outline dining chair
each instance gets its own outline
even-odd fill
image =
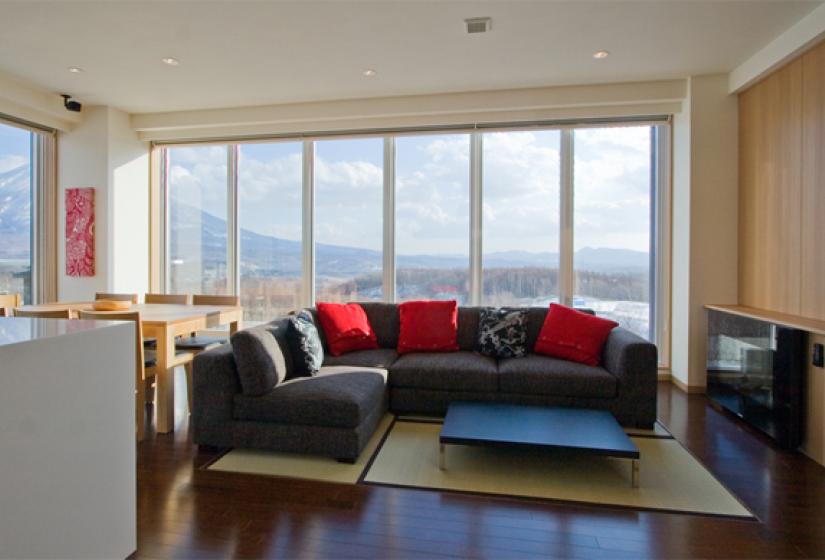
[[[197,333],[191,333],[190,337],[179,339],[176,343],[176,349],[192,352],[194,356],[200,353],[228,342],[228,338],[219,336],[198,336]],[[193,305],[197,305],[240,306],[240,296],[235,296],[193,295]],[[187,382],[187,396],[190,414],[193,409],[193,361],[185,363],[185,367]]]
[[[88,311],[82,310],[79,313],[80,319],[93,320],[122,321],[129,321],[134,322],[136,335],[135,342],[136,359],[135,368],[135,396],[136,432],[138,441],[143,441],[145,434],[145,393],[147,380],[156,375],[154,367],[157,361],[145,355],[142,340],[142,324],[140,318],[140,313],[136,311],[118,312]]]
[[[13,294],[0,294],[0,312],[0,316],[11,316],[10,310],[21,306],[22,302],[22,296],[18,293]]]
[[[28,310],[17,308],[14,311],[14,317],[39,318],[70,319],[72,318],[71,310],[67,308],[63,309],[33,310]]]
[[[95,300],[123,301],[128,301],[134,304],[138,303],[138,293],[103,293],[99,292],[95,294]]]
[[[143,301],[147,304],[166,304],[189,305],[189,294],[168,294],[146,293]]]

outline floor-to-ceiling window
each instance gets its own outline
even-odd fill
[[[560,163],[560,132],[556,130],[520,132],[493,132],[483,134],[482,213],[483,250],[482,265],[482,304],[494,306],[545,306],[552,301],[559,301]]]
[[[318,301],[454,299],[465,305],[544,306],[553,301],[588,307],[651,340],[657,340],[656,306],[668,305],[667,294],[657,297],[660,276],[667,273],[667,248],[656,247],[656,228],[667,228],[668,212],[656,194],[669,186],[659,167],[667,150],[667,124],[614,123],[598,126],[493,129],[276,140],[206,146],[173,146],[164,148],[166,165],[168,289],[179,292],[240,293],[248,320],[259,322]]]
[[[279,142],[246,144],[239,145],[237,182],[238,186],[238,206],[240,295],[246,321],[255,323],[268,321],[275,317],[300,308],[302,287],[302,142]]]
[[[315,210],[314,238],[315,242],[315,296],[318,301],[339,302],[379,300],[383,299],[383,138],[375,138],[322,140],[315,142],[314,164]]]
[[[166,188],[168,204],[168,220],[167,231],[168,253],[167,263],[168,289],[171,293],[224,294],[228,291],[227,221],[228,215],[227,151],[225,146],[169,147],[166,155],[168,168]]]
[[[395,197],[396,292],[398,301],[417,299],[457,299],[462,305],[469,302],[470,188],[470,138],[468,134],[441,134],[426,136],[402,136],[395,139],[396,168]]]
[[[32,183],[32,158],[34,133],[18,127],[0,123],[0,240],[0,293],[20,293],[27,303],[32,301],[32,275],[34,254],[33,247],[33,231],[34,189]]]
[[[651,338],[651,248],[652,152],[651,148],[652,126],[577,129],[574,133],[574,236],[575,305],[591,308],[599,315],[608,317],[646,338]]]

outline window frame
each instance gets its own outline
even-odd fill
[[[650,257],[651,293],[650,310],[651,338],[659,350],[659,367],[668,368],[670,363],[671,245],[671,193],[672,129],[670,116],[652,116],[641,118],[597,119],[572,123],[508,123],[465,126],[334,133],[314,133],[310,135],[290,135],[191,143],[161,142],[152,145],[158,152],[159,171],[155,177],[159,185],[159,208],[162,216],[159,236],[161,253],[156,260],[163,289],[169,290],[168,253],[168,148],[192,145],[226,145],[228,193],[227,254],[230,293],[237,294],[240,287],[240,237],[238,217],[238,174],[239,144],[251,142],[302,142],[302,251],[301,306],[312,306],[315,301],[315,194],[314,165],[316,140],[376,137],[383,138],[383,300],[390,303],[397,300],[396,270],[396,137],[408,136],[464,133],[470,135],[469,188],[470,211],[468,305],[480,305],[483,295],[483,133],[494,132],[560,130],[560,152],[559,299],[566,305],[572,304],[575,287],[573,228],[575,187],[574,174],[575,129],[617,126],[651,126],[651,210]]]

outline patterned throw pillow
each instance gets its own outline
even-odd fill
[[[290,328],[288,333],[294,364],[294,372],[292,377],[304,377],[316,375],[320,369],[324,359],[324,352],[318,331],[314,323],[312,315],[306,309],[290,318]]]
[[[480,353],[491,357],[504,358],[522,357],[526,355],[527,351],[526,343],[527,339],[527,309],[483,308],[480,313],[477,347]]]

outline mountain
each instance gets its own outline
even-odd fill
[[[28,258],[30,248],[31,206],[31,198],[29,184],[30,180],[28,166],[24,165],[5,172],[0,173],[0,240],[0,260],[15,260]]]
[[[170,244],[172,261],[190,262],[194,250],[208,267],[221,266],[226,261],[226,221],[177,199],[170,207],[171,241],[178,241]],[[27,258],[29,247],[30,210],[31,206],[28,167],[22,166],[0,174],[0,259],[14,259]],[[300,274],[302,254],[300,241],[288,240],[260,234],[247,229],[241,229],[242,273],[246,275],[276,276]],[[349,277],[371,273],[380,274],[383,266],[382,253],[378,251],[337,245],[318,243],[316,247],[317,274],[322,277]],[[649,253],[631,250],[587,247],[576,252],[574,259],[577,268],[597,272],[643,272],[648,268]],[[484,266],[490,268],[558,267],[559,253],[547,252],[507,251],[485,254],[483,258]],[[398,269],[446,269],[467,267],[468,255],[418,255],[397,255]]]

